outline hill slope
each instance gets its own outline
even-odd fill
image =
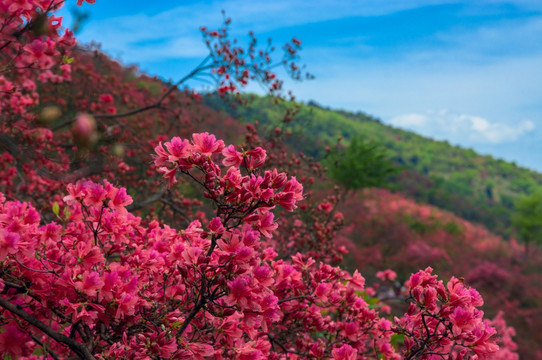
[[[332,110],[310,103],[306,105],[290,103],[284,105],[297,112],[292,123],[284,123],[285,109],[277,106],[268,98],[255,96],[246,107],[232,107],[210,96],[206,101],[208,105],[226,113],[233,118],[248,121],[258,120],[261,124],[273,127],[287,128],[297,135],[290,144],[295,149],[320,159],[324,156],[324,145],[333,145],[340,136],[347,141],[356,135],[378,142],[388,149],[391,158],[398,164],[403,166],[407,169],[393,180],[396,189],[414,198],[418,201],[434,205],[452,212],[465,219],[479,223],[502,235],[510,235],[510,217],[514,206],[514,202],[519,196],[532,193],[536,188],[542,185],[542,174],[490,156],[483,156],[472,150],[450,145],[448,142],[429,139],[411,132],[385,125],[377,119],[366,114]]]

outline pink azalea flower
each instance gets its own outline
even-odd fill
[[[249,304],[251,301],[251,289],[248,283],[248,279],[244,277],[238,277],[231,281],[227,283],[231,293],[224,298],[226,304],[230,306],[237,305],[244,309],[248,308]]]
[[[273,213],[269,212],[266,212],[260,216],[259,229],[262,234],[263,235],[267,238],[272,238],[272,232],[278,228],[278,224],[274,222],[274,217]]]
[[[247,162],[246,164],[249,169],[255,169],[260,167],[265,163],[266,155],[266,151],[260,147],[258,147],[254,149],[247,152]]]
[[[181,159],[186,159],[191,155],[192,147],[186,139],[182,140],[178,137],[173,137],[170,142],[166,142],[165,145],[169,154],[168,160],[171,162],[175,162]],[[157,151],[160,158],[161,154]]]
[[[285,185],[283,189],[283,192],[292,192],[294,195],[295,200],[298,201],[303,200],[303,186],[297,181],[295,177],[292,177]]]
[[[232,166],[238,168],[241,164],[243,160],[243,158],[242,153],[236,151],[234,145],[230,145],[228,146],[222,150],[222,154],[224,157],[222,164],[225,166]]]
[[[103,205],[103,202],[106,198],[107,192],[102,185],[94,183],[90,181],[85,182],[86,195],[83,200],[83,204],[87,206],[91,206],[99,208]]]
[[[333,360],[356,360],[357,358],[357,350],[347,344],[344,345],[338,348],[334,348],[331,355]]]
[[[327,296],[329,293],[331,289],[330,284],[326,283],[319,283],[315,290],[315,296],[321,301],[327,301]]]
[[[281,192],[275,196],[275,203],[281,206],[288,211],[292,211],[296,209],[297,208],[296,203],[295,194],[292,192]]]
[[[110,200],[108,204],[109,208],[113,209],[121,213],[127,212],[125,207],[129,205],[133,202],[132,197],[127,194],[126,190],[123,186],[122,188],[114,188],[110,196]]]
[[[358,324],[355,322],[348,322],[344,324],[343,329],[343,334],[344,336],[352,341],[356,341],[359,335],[359,331]]]
[[[205,132],[203,133],[193,133],[192,137],[194,145],[194,150],[204,155],[209,156],[214,153],[222,152],[225,146],[222,140],[217,141],[215,136]]]
[[[209,357],[214,355],[214,350],[212,346],[207,344],[197,343],[192,343],[192,342],[188,344],[188,347],[192,355],[194,360],[204,360],[204,357]]]
[[[20,240],[19,234],[10,232],[4,229],[0,229],[0,261],[2,261],[6,258],[8,254],[15,254],[18,249],[18,244]]]
[[[389,280],[390,281],[394,281],[397,277],[397,275],[394,270],[388,269],[383,271],[379,271],[376,273],[376,277],[383,281]]]
[[[168,181],[168,188],[170,188],[175,184],[178,182],[175,176],[176,174],[177,168],[174,168],[170,169],[166,167],[160,167],[158,170],[159,172],[164,173],[163,178],[167,179]]]
[[[365,284],[365,280],[361,274],[359,273],[357,269],[356,269],[349,282],[354,289],[363,291]]]
[[[138,301],[138,297],[132,294],[128,293],[123,293],[118,301],[118,307],[115,316],[116,319],[123,319],[127,316],[134,315],[135,311],[135,306]]]
[[[152,155],[153,159],[154,159],[154,163],[157,167],[161,167],[168,164],[169,159],[169,155],[163,147],[162,143],[160,141],[159,143],[154,149],[154,150],[157,155]]]
[[[18,329],[16,325],[10,325],[6,326],[2,326],[4,331],[0,334],[0,354],[6,355],[10,355],[12,358],[16,359],[25,355],[29,355],[28,350],[27,342],[31,340],[29,336],[23,332]]]
[[[74,282],[75,288],[83,293],[88,296],[92,297],[96,296],[97,292],[103,287],[104,283],[97,272],[94,271],[90,272],[86,272],[84,273],[81,281]]]

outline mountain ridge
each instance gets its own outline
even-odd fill
[[[411,131],[385,124],[377,118],[361,112],[354,113],[343,110],[333,110],[310,101],[306,104],[290,102],[284,102],[281,109],[269,98],[252,95],[244,96],[249,99],[247,107],[231,107],[212,96],[205,99],[206,104],[234,118],[244,121],[257,119],[259,123],[271,129],[277,127],[295,134],[294,140],[287,140],[293,148],[320,160],[325,156],[324,148],[333,144],[341,137],[346,145],[354,135],[360,135],[366,139],[381,144],[388,152],[395,163],[407,169],[400,175],[391,181],[397,190],[407,194],[417,201],[437,206],[450,211],[463,218],[485,225],[491,230],[503,236],[513,235],[511,228],[511,214],[514,210],[514,203],[519,197],[531,194],[542,185],[542,174],[538,172],[490,155],[482,155],[471,149],[451,144],[446,141],[431,139]],[[288,119],[293,115],[293,120]]]

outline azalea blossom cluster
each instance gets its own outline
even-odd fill
[[[0,352],[19,358],[33,358],[37,348],[43,357],[64,358],[74,354],[83,359],[103,358],[250,359],[306,359],[310,358],[357,359],[400,359],[402,350],[392,343],[393,333],[405,334],[406,358],[430,358],[412,356],[422,343],[425,347],[421,354],[450,352],[458,359],[472,358],[463,349],[456,354],[449,348],[459,342],[482,359],[496,352],[494,330],[482,321],[482,313],[474,308],[482,304],[478,293],[452,280],[446,290],[429,271],[414,274],[408,282],[415,300],[405,317],[392,321],[380,316],[377,307],[369,305],[364,279],[357,271],[352,274],[299,253],[280,260],[270,242],[277,229],[272,211],[277,204],[291,212],[303,197],[302,185],[276,170],[259,172],[266,159],[262,148],[240,151],[207,133],[193,134],[191,140],[176,138],[157,147],[154,162],[172,185],[178,175],[195,182],[215,205],[216,215],[204,225],[197,219],[181,232],[152,220],[148,225],[125,209],[133,201],[126,191],[106,181],[101,184],[83,180],[68,186],[68,194],[52,208],[59,221],[40,226],[40,214],[29,204],[0,198],[0,303],[3,332],[0,336]],[[447,301],[448,307],[436,305],[437,295]]]
[[[406,283],[412,301],[407,313],[402,319],[395,319],[397,326],[396,331],[405,335],[406,359],[420,358],[431,359],[440,357],[448,359],[483,359],[496,353],[500,349],[493,339],[496,335],[496,331],[489,321],[483,319],[484,313],[477,308],[483,305],[483,299],[475,289],[465,286],[462,280],[452,277],[445,286],[442,281],[437,280],[437,275],[432,274],[433,269],[429,267],[411,276]]]
[[[256,120],[253,124],[246,124],[245,147],[265,147],[267,151],[266,164],[267,168],[279,168],[295,176],[304,187],[305,200],[299,204],[299,209],[291,216],[280,216],[280,223],[281,231],[274,235],[273,245],[281,257],[289,257],[299,252],[309,256],[318,261],[322,261],[329,264],[339,264],[348,251],[345,245],[344,237],[339,235],[344,225],[344,215],[337,209],[342,198],[340,188],[333,187],[333,193],[326,196],[313,197],[312,187],[320,180],[325,179],[324,169],[318,162],[302,153],[296,155],[291,153],[283,140],[282,131],[278,128],[272,129],[272,136],[260,136],[258,128],[259,124]],[[288,113],[293,114],[288,108]]]
[[[42,174],[66,168],[64,164],[69,160],[64,156],[58,156],[57,161],[45,160],[51,158],[51,144],[54,134],[46,125],[60,117],[61,113],[57,106],[46,106],[37,112],[37,107],[41,105],[41,92],[37,89],[50,85],[56,85],[71,80],[73,58],[72,53],[75,43],[73,32],[62,27],[62,17],[56,16],[55,12],[63,6],[64,0],[0,0],[0,109],[2,125],[0,129],[0,140],[2,147],[0,174],[0,182],[9,185],[2,189],[9,196],[15,188],[17,193],[44,193],[58,186],[58,181],[54,182],[37,175],[40,166]],[[64,153],[57,150],[56,154]]]
[[[244,153],[238,152],[232,144],[225,148],[223,140],[216,140],[215,136],[205,133],[192,135],[192,142],[175,137],[169,142],[165,142],[166,151],[161,143],[155,148],[156,154],[154,162],[158,169],[168,181],[170,187],[177,182],[176,175],[178,171],[193,176],[188,171],[194,168],[199,170],[202,176],[200,184],[205,187],[205,196],[215,201],[218,207],[218,214],[226,213],[228,218],[235,218],[240,216],[239,211],[247,218],[256,208],[265,218],[264,224],[273,224],[273,215],[269,211],[277,204],[289,211],[294,211],[297,202],[303,199],[303,187],[293,176],[289,181],[285,173],[279,173],[276,169],[272,171],[265,171],[264,176],[257,175],[255,171],[265,163],[266,151],[259,147]],[[225,175],[221,177],[221,168],[212,160],[211,155],[220,152],[223,156],[222,164],[229,167]],[[241,165],[248,172],[244,177],[240,169]],[[277,226],[270,225],[269,230],[274,230]],[[265,235],[271,237],[266,227]],[[237,207],[227,205],[234,203]]]
[[[70,79],[70,70],[69,59],[70,51],[75,44],[75,40],[71,31],[66,29],[61,35],[62,18],[51,14],[62,6],[65,1],[55,0],[30,0],[24,1],[2,0],[0,4],[0,64],[2,71],[0,78],[0,109],[5,117],[7,113],[33,117],[26,111],[30,106],[34,106],[38,103],[37,84],[36,80],[42,82],[61,82]]]

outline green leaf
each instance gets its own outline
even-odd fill
[[[64,56],[62,60],[63,64],[71,64],[74,60],[74,58],[72,57]]]
[[[67,207],[65,207],[63,212],[64,214],[64,219],[67,220],[68,220],[71,215],[71,214]]]
[[[328,332],[326,331],[318,331],[320,332],[315,332],[314,335],[316,338],[320,338],[325,339],[328,334]]]
[[[57,217],[59,214],[59,206],[58,202],[55,202],[52,207],[53,214],[54,213]]]
[[[393,334],[391,337],[391,345],[395,348],[397,349],[398,348],[403,344],[404,344],[405,335],[403,334]]]

